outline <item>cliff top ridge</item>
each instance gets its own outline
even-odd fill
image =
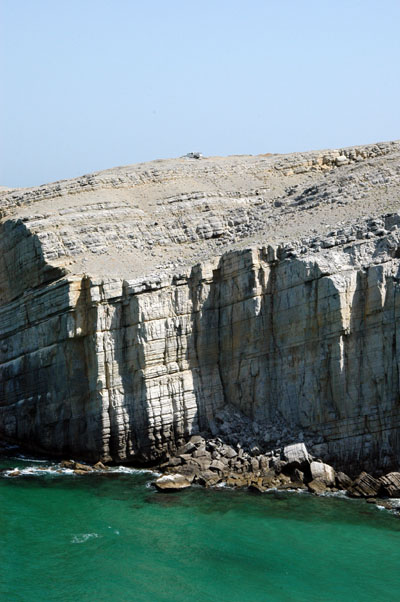
[[[40,241],[45,261],[70,273],[104,277],[132,278],[160,273],[174,273],[207,258],[235,248],[279,243],[326,234],[333,228],[400,210],[400,140],[332,150],[250,156],[209,157],[168,159],[109,169],[80,177],[26,189],[0,189],[0,214],[2,223],[21,224]]]

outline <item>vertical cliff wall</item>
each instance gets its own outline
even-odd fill
[[[37,270],[28,270],[36,285],[23,295],[11,300],[1,308],[1,432],[9,439],[63,455],[72,454],[117,461],[154,460],[171,451],[180,439],[195,432],[216,429],[215,416],[221,408],[232,406],[259,424],[270,445],[281,439],[284,427],[287,441],[302,436],[315,443],[324,456],[336,462],[389,466],[396,463],[400,450],[399,330],[400,326],[399,237],[395,231],[343,243],[334,238],[332,247],[313,251],[303,247],[250,249],[228,253],[171,280],[131,281],[62,277],[44,287],[37,284]],[[396,215],[386,220],[400,222]]]
[[[340,466],[398,468],[400,453],[399,309],[400,218],[397,213],[355,221],[342,228],[280,244],[271,244],[278,217],[304,223],[314,215],[316,203],[330,217],[343,210],[328,188],[339,179],[343,199],[356,180],[359,189],[369,173],[368,188],[377,193],[400,185],[400,169],[389,166],[383,180],[358,162],[362,154],[340,154],[330,159],[307,158],[284,176],[296,185],[296,198],[286,182],[269,195],[256,189],[234,195],[226,192],[172,196],[166,189],[168,212],[159,199],[159,182],[150,210],[122,199],[126,184],[117,190],[120,201],[99,201],[95,178],[72,191],[62,186],[50,204],[37,194],[14,195],[0,228],[0,437],[55,454],[119,462],[156,461],[172,451],[188,435],[201,431],[219,433],[221,409],[251,418],[254,428],[248,440],[256,438],[263,449],[303,439],[320,456]],[[344,156],[350,168],[337,175],[322,170]],[[246,248],[225,250],[228,236],[252,243]],[[258,162],[243,166],[242,176],[260,177]],[[272,160],[265,182],[278,187],[272,171],[283,164]],[[175,188],[179,170],[167,173],[163,186]],[[153,268],[162,253],[173,255],[173,262]],[[319,186],[309,187],[310,168],[322,179]],[[136,183],[135,195],[142,195],[143,175]],[[193,266],[193,254],[197,244],[201,261]],[[81,186],[91,186],[82,205]],[[261,233],[258,242],[250,238],[258,228]],[[32,202],[38,213],[26,212]],[[161,227],[158,221],[161,213],[167,218]],[[228,168],[230,186],[235,172]],[[178,255],[187,253],[185,266]]]

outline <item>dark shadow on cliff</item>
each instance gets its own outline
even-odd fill
[[[24,296],[20,310],[25,312],[27,327],[32,329],[31,337],[36,346],[18,358],[15,363],[3,367],[1,380],[2,416],[3,431],[7,439],[14,440],[28,449],[62,457],[76,457],[98,461],[101,455],[102,430],[100,397],[97,391],[97,363],[94,341],[96,322],[95,310],[90,303],[89,280],[71,281],[66,279],[57,281]],[[71,312],[70,305],[71,289],[74,285],[80,291]],[[13,345],[19,344],[13,335]],[[56,305],[51,306],[52,300],[57,300]]]
[[[253,262],[252,251],[226,253],[212,268],[199,266],[193,269],[190,281],[190,295],[192,306],[192,332],[188,346],[188,358],[191,369],[198,410],[198,423],[200,431],[207,431],[225,438],[231,437],[245,446],[255,439],[254,433],[231,433],[228,428],[229,414],[236,413],[236,423],[241,417],[251,419],[256,418],[261,402],[263,384],[257,377],[260,373],[259,359],[266,354],[264,334],[266,321],[265,308],[265,291],[260,291],[259,275]],[[265,364],[262,382],[268,379]],[[221,415],[226,412],[225,426]]]

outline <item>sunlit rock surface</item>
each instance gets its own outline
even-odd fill
[[[122,168],[31,189],[7,191],[0,196],[1,227],[0,238],[0,436],[55,454],[107,461],[154,461],[174,450],[186,436],[200,431],[216,433],[221,426],[216,417],[225,406],[254,421],[252,437],[265,448],[304,439],[317,455],[343,467],[398,468],[400,449],[399,317],[400,307],[400,148],[399,142],[346,149],[287,155],[169,160]]]

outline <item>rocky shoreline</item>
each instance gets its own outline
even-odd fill
[[[151,484],[161,493],[177,492],[195,485],[211,488],[226,486],[231,488],[244,489],[260,494],[273,490],[284,491],[305,491],[315,495],[327,495],[342,492],[348,497],[362,499],[369,503],[374,503],[389,510],[396,510],[400,517],[400,505],[393,502],[400,499],[400,472],[393,471],[379,476],[362,471],[355,478],[342,471],[338,471],[309,452],[304,442],[294,443],[262,453],[255,444],[250,450],[245,450],[240,443],[233,445],[224,441],[221,437],[210,438],[197,434],[192,436],[179,447],[174,454],[161,464],[146,469],[158,476]],[[100,461],[92,465],[87,463],[71,460],[63,460],[54,467],[40,466],[38,470],[72,474],[80,476],[114,472],[113,467]],[[0,470],[4,476],[11,477],[24,476],[24,471],[16,468]],[[0,447],[0,451],[7,452],[7,447]]]
[[[220,438],[207,439],[199,435],[194,435],[177,450],[176,454],[159,467],[164,474],[153,483],[159,491],[175,491],[187,488],[196,483],[205,487],[214,487],[223,484],[235,488],[246,487],[256,492],[262,493],[272,488],[280,490],[306,490],[316,495],[345,491],[348,496],[355,498],[363,498],[370,502],[390,498],[400,498],[400,472],[393,472],[377,477],[363,471],[354,478],[341,471],[337,471],[330,465],[311,455],[303,442],[291,444],[262,454],[256,446],[249,452],[244,450],[240,444],[233,446],[225,442]]]

